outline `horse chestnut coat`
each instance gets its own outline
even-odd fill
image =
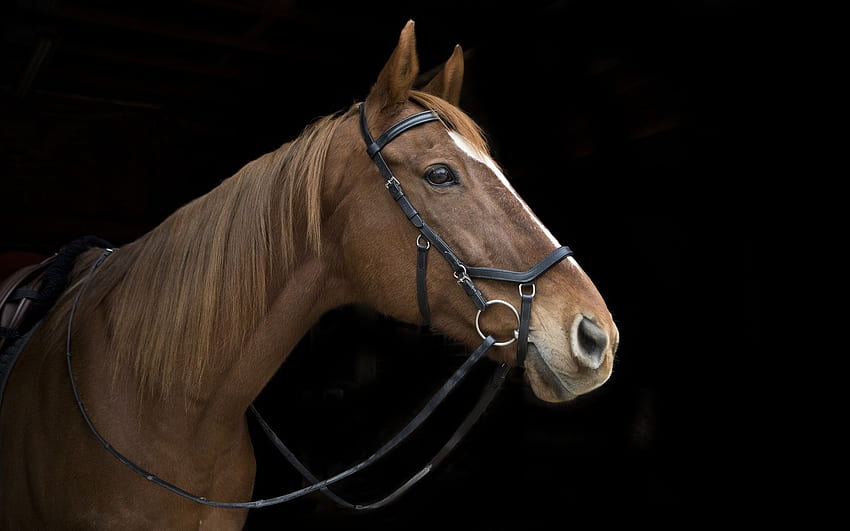
[[[67,288],[33,334],[10,374],[0,413],[0,528],[241,529],[248,510],[210,506],[187,499],[144,478],[105,450],[81,415],[69,381],[66,347],[71,346],[75,387],[93,425],[110,445],[141,468],[176,486],[211,500],[243,502],[251,499],[256,465],[245,413],[302,337],[326,311],[352,303],[363,304],[402,322],[424,323],[416,277],[419,229],[409,222],[385,186],[381,171],[365,148],[357,104],[311,123],[296,139],[251,162],[211,191],[178,209],[153,230],[116,250],[88,277],[103,250],[93,248],[77,257]],[[364,101],[364,119],[373,135],[410,116],[429,110],[436,118],[404,131],[380,149],[380,155],[423,219],[467,265],[523,272],[562,247],[510,185],[490,155],[478,126],[457,107],[463,76],[463,54],[458,46],[433,80],[419,90],[412,88],[419,71],[412,20],[404,27],[396,47]],[[598,387],[610,377],[619,331],[601,295],[573,257],[563,255],[536,279],[522,366],[533,393],[543,401],[563,402]],[[487,355],[499,363],[517,364],[518,317],[501,303],[480,313],[450,261],[433,258],[421,281],[427,296],[429,325],[437,331],[475,350],[484,334],[510,344],[490,349]],[[517,309],[532,286],[518,292],[516,283],[477,277],[474,285],[486,301],[500,300]],[[68,325],[72,305],[75,311],[71,334]]]

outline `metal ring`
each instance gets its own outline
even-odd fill
[[[423,235],[421,233],[417,235],[416,243],[419,248],[426,249],[426,250],[430,248],[431,244],[429,240],[425,239],[426,245],[424,246],[420,243],[420,239]]]
[[[517,340],[519,333],[520,318],[517,309],[511,304],[503,300],[494,299],[486,302],[485,311],[491,304],[501,304],[506,306],[512,310],[517,320],[517,327],[514,331],[513,337],[508,340],[493,343],[494,346],[505,346],[510,344]],[[478,310],[476,315],[475,322],[476,329],[479,335],[482,339],[486,339],[486,337],[481,330],[479,322],[480,316],[483,312],[483,310]]]

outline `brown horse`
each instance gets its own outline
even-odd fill
[[[105,451],[74,399],[77,392],[93,425],[109,444],[139,467],[180,488],[212,500],[251,501],[256,466],[245,413],[305,333],[330,309],[353,303],[365,304],[403,323],[423,323],[425,314],[434,330],[476,349],[484,336],[513,345],[526,332],[527,355],[521,361],[528,383],[539,399],[562,403],[599,386],[609,377],[618,341],[617,326],[593,283],[514,191],[492,159],[480,129],[458,106],[464,66],[459,46],[425,88],[412,88],[419,71],[412,20],[363,103],[311,123],[296,139],[251,162],[214,189],[176,211],[153,230],[109,255],[92,248],[77,258],[67,288],[30,338],[8,381],[0,413],[0,517],[2,529],[240,529],[248,511],[194,502],[146,479]],[[446,261],[433,259],[417,290],[417,249],[434,245]],[[521,272],[539,268],[519,285],[486,276],[490,265]],[[499,362],[517,364],[516,346],[496,346],[486,355]],[[522,305],[524,317],[509,310],[534,296],[534,307]]]

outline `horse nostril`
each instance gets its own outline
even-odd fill
[[[583,364],[592,369],[598,368],[601,364],[603,360],[603,354],[608,344],[608,336],[603,330],[590,319],[580,315],[578,321],[578,325],[575,331],[573,346],[576,356]]]

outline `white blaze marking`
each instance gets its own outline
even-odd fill
[[[545,236],[552,242],[555,247],[560,247],[560,243],[556,239],[537,217],[515,190],[501,171],[493,159],[478,150],[473,146],[461,135],[454,131],[448,131],[449,135],[457,146],[470,157],[488,167],[497,177],[506,189],[512,194],[522,207],[529,217]]]

